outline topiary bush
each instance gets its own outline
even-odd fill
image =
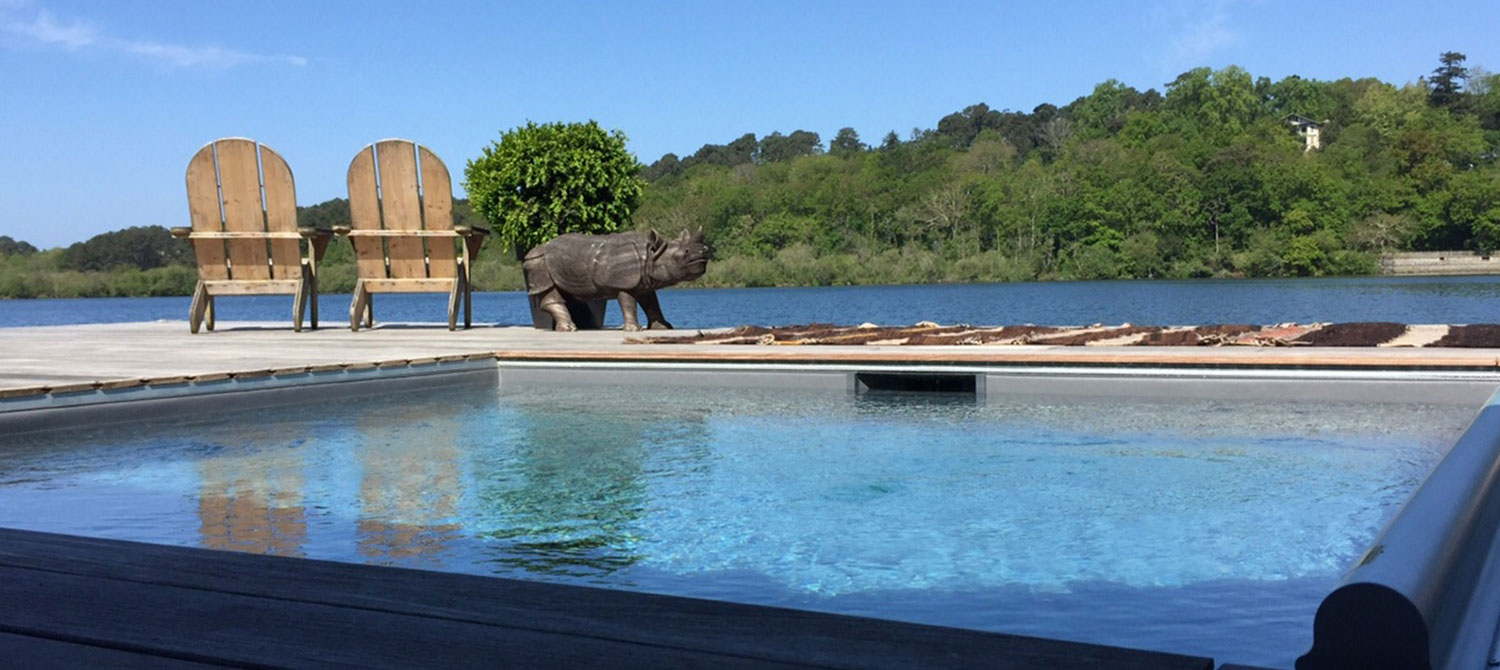
[[[638,175],[642,166],[625,147],[626,137],[621,131],[606,132],[593,120],[586,123],[560,123],[538,124],[534,122],[502,133],[501,138],[483,149],[482,155],[466,164],[464,185],[471,208],[492,226],[495,237],[519,253],[566,233],[607,233],[623,228],[640,202],[643,183]]]

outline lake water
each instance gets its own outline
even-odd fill
[[[671,288],[660,293],[665,315],[680,328],[827,322],[851,325],[867,322],[894,326],[926,321],[996,325],[1027,323],[1062,325],[1134,323],[1152,325],[1243,323],[1390,321],[1409,323],[1500,323],[1500,276],[1470,277],[1379,277],[1269,280],[1157,280],[852,287],[716,289]],[[167,320],[186,321],[189,302],[187,297],[0,301],[0,327]],[[376,321],[446,321],[446,294],[376,296]],[[288,295],[218,298],[219,321],[257,320],[290,322],[291,299]],[[507,325],[530,324],[525,295],[520,292],[488,292],[473,295],[475,323]],[[329,326],[347,325],[348,294],[320,295],[320,321]],[[605,324],[617,326],[622,322],[618,309],[612,304]]]
[[[1471,419],[1473,408],[1433,405],[1057,399],[1022,397],[859,396],[814,391],[528,386],[496,388],[491,382],[421,393],[370,394],[269,412],[227,410],[213,416],[0,437],[0,526],[202,547],[462,572],[731,600],[1213,656],[1220,661],[1286,667],[1310,645],[1315,607]]]

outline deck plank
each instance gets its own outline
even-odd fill
[[[197,620],[235,616],[259,630],[251,636],[275,638],[273,658],[281,659],[324,638],[339,639],[350,625],[375,637],[368,642],[383,660],[412,658],[403,654],[438,639],[471,650],[453,660],[505,657],[548,665],[562,661],[540,650],[561,646],[608,654],[613,666],[622,658],[660,666],[706,662],[732,667],[744,663],[827,667],[1024,668],[1212,668],[1210,659],[786,609],[494,578],[201,550],[0,529],[0,601],[34,602],[39,598],[104,599],[106,618],[95,626],[50,606],[46,626],[72,631],[109,629],[110,640],[140,636],[160,627],[195,626]],[[50,575],[55,584],[30,590],[13,585],[16,576]],[[0,627],[18,613],[0,604]],[[150,623],[139,623],[135,609],[177,610],[170,615],[149,611],[140,615]],[[367,660],[336,656],[319,657],[326,661]],[[422,663],[438,658],[421,654]]]
[[[66,574],[59,572],[0,567],[0,627],[28,634],[47,634],[95,645],[156,652],[162,655],[212,664],[290,668],[328,666],[376,669],[500,667],[581,667],[605,664],[616,667],[791,667],[727,656],[513,628],[501,628],[459,621],[220,592]]]
[[[115,670],[208,670],[227,666],[200,663],[156,655],[75,643],[66,641],[0,632],[0,658],[6,667],[35,669],[52,668]]]

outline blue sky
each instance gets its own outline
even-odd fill
[[[1373,77],[1404,84],[1432,70],[1443,50],[1466,52],[1469,64],[1500,72],[1500,5],[1492,1],[1412,3],[1356,1],[1222,0],[1146,2],[833,2],[278,2],[81,2],[0,0],[0,233],[44,247],[63,246],[101,232],[136,225],[186,225],[183,173],[191,153],[217,136],[250,136],[278,150],[292,166],[301,205],[345,196],[344,174],[354,153],[374,139],[404,136],[429,146],[450,165],[459,198],[462,167],[501,131],[526,122],[592,120],[627,132],[630,147],[645,164],[668,152],[688,155],[706,142],[724,143],[746,132],[813,130],[826,140],[848,125],[872,143],[892,129],[904,136],[974,102],[1027,111],[1041,103],[1065,104],[1110,77],[1142,89],[1158,87],[1190,67],[1238,64],[1257,76]]]

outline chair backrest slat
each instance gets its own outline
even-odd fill
[[[266,232],[256,145],[252,140],[236,138],[216,141],[220,189],[223,205],[225,232]],[[270,278],[266,240],[250,238],[227,239],[231,268],[231,278],[238,280],[257,280]]]
[[[448,170],[441,160],[424,145],[418,148],[421,168],[423,218],[426,230],[449,230],[453,229],[451,180]],[[429,276],[435,278],[451,278],[457,276],[455,246],[463,242],[442,238],[428,238],[428,254]]]
[[[291,170],[284,159],[269,147],[262,144],[260,148],[260,159],[264,184],[266,229],[271,232],[297,232],[297,218],[294,182]],[[300,267],[302,255],[299,241],[295,239],[271,239],[269,243],[272,261],[272,273],[275,279],[296,279],[300,277]]]
[[[356,230],[381,230],[380,205],[377,187],[373,144],[360,151],[351,162],[347,175],[347,182],[351,215],[351,229]],[[386,278],[384,240],[379,237],[357,237],[351,237],[351,243],[355,249],[358,276],[367,279]]]
[[[223,232],[213,142],[200,149],[189,162],[186,174],[186,182],[192,230],[198,232]],[[223,239],[194,239],[193,244],[200,278],[206,280],[222,280],[230,278],[226,251]]]
[[[417,168],[414,143],[395,139],[376,142],[382,219],[385,230],[407,230],[416,231],[422,229]],[[391,237],[387,239],[390,274],[391,278],[426,278],[425,254],[421,236],[408,237]]]

